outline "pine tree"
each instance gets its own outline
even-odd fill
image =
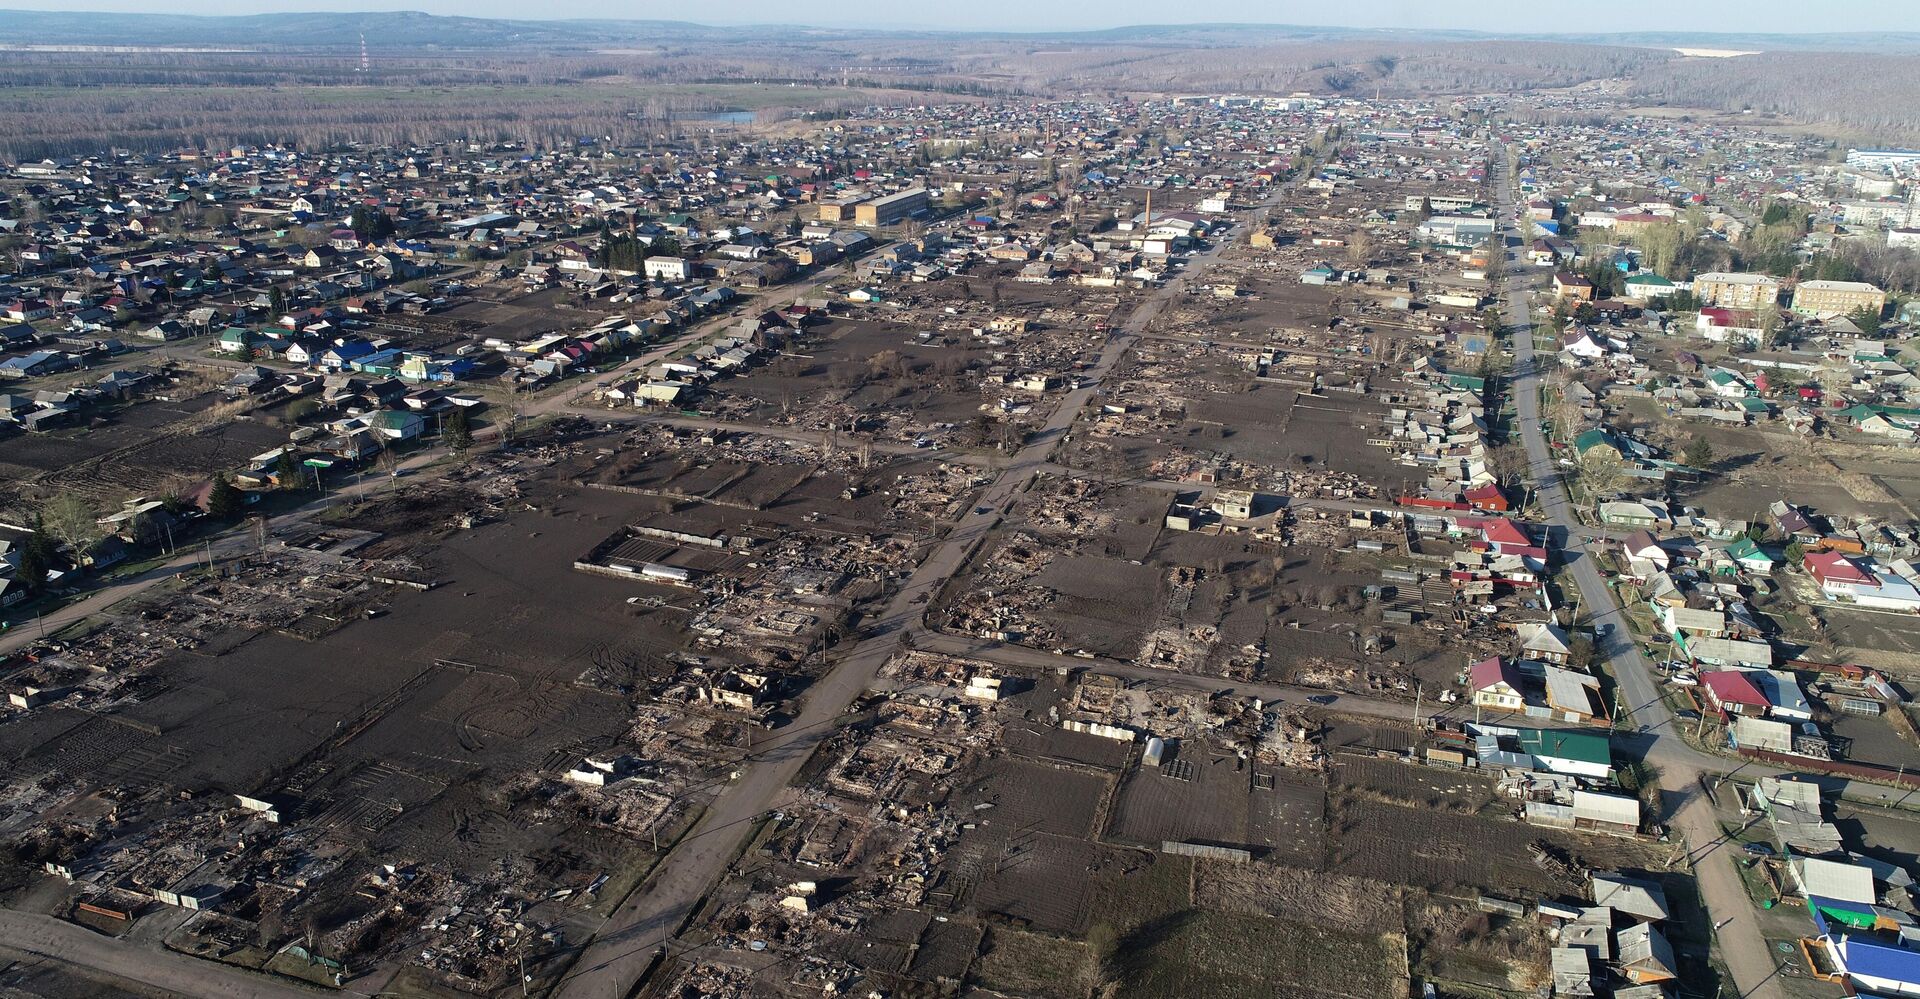
[[[245,503],[244,494],[223,474],[216,478],[208,496],[207,509],[209,516],[221,520],[229,520],[237,517],[241,512]]]
[[[278,486],[281,490],[296,491],[304,488],[306,484],[302,476],[303,468],[295,458],[291,450],[283,450],[278,460],[276,471]]]
[[[16,576],[31,592],[38,592],[45,584],[53,563],[54,545],[52,538],[36,523],[34,531],[23,546],[16,569]]]
[[[394,223],[384,212],[357,205],[350,215],[349,227],[361,241],[370,243],[377,242],[394,234]]]
[[[471,448],[473,441],[465,407],[454,407],[443,422],[442,439],[449,448],[457,454],[462,454]]]

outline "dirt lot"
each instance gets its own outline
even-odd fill
[[[577,297],[560,288],[552,288],[530,293],[521,293],[516,286],[487,289],[488,297],[465,300],[431,317],[440,325],[452,324],[480,335],[515,341],[524,340],[546,333],[590,327],[612,312],[577,306]]]
[[[1557,884],[1528,858],[1527,844],[1539,838],[1560,844],[1596,870],[1645,866],[1653,859],[1648,849],[1630,841],[1554,834],[1504,818],[1485,818],[1389,804],[1337,794],[1331,802],[1331,869],[1339,873],[1448,892],[1488,889],[1514,897],[1549,896],[1577,890],[1577,886]]]
[[[1231,753],[1210,754],[1205,747],[1187,743],[1160,768],[1142,767],[1130,774],[1124,786],[1110,836],[1154,848],[1164,841],[1243,847],[1281,863],[1317,869],[1324,864],[1325,824],[1325,793],[1316,778],[1238,767]],[[1270,788],[1255,780],[1256,771],[1275,777]]]
[[[991,354],[960,331],[924,338],[917,335],[925,329],[888,322],[839,320],[811,331],[805,341],[746,375],[717,384],[715,390],[728,416],[778,424],[804,421],[806,413],[835,407],[871,420],[879,413],[897,417],[917,428],[930,428],[937,423],[963,423],[975,419],[986,399],[980,390],[980,372],[971,370],[986,364]]]
[[[58,488],[79,490],[114,502],[132,494],[154,493],[170,482],[189,482],[233,466],[285,442],[286,429],[273,421],[237,420],[194,433],[170,433],[176,425],[216,404],[216,396],[209,393],[181,403],[146,401],[108,411],[101,426],[66,428],[48,434],[19,434],[0,445],[0,476],[22,480],[38,478]]]
[[[1497,814],[1503,811],[1496,801],[1496,790],[1492,781],[1473,773],[1413,765],[1393,760],[1341,755],[1333,771],[1333,781],[1336,788],[1348,796],[1369,798],[1386,803],[1466,814]]]
[[[1857,844],[1859,851],[1869,856],[1904,867],[1911,873],[1920,873],[1920,864],[1914,860],[1920,854],[1920,817],[1910,813],[1864,808],[1840,803],[1835,805],[1834,819],[1845,841],[1851,846]]]
[[[1770,424],[1746,428],[1707,426],[1690,423],[1667,423],[1668,428],[1687,437],[1697,434],[1708,440],[1714,449],[1716,474],[1683,495],[1687,501],[1716,516],[1764,520],[1768,504],[1784,499],[1828,515],[1851,517],[1866,516],[1912,519],[1920,515],[1920,464],[1895,448],[1826,440],[1811,443]]]
[[[1093,956],[1085,943],[1004,927],[994,927],[988,933],[973,971],[982,988],[1040,999],[1080,999],[1089,993],[1095,981]]]
[[[1119,995],[1145,997],[1281,997],[1285,999],[1359,999],[1398,994],[1405,990],[1403,944],[1397,939],[1343,933],[1315,922],[1297,923],[1267,918],[1191,910],[1147,926],[1123,940],[1119,959],[1124,983]]]
[[[977,827],[964,835],[946,859],[958,892],[971,895],[975,910],[1022,920],[1036,928],[1055,933],[1082,933],[1087,919],[1089,863],[1089,844],[1111,781],[1099,774],[1006,758],[988,761],[957,795],[951,807],[962,815],[972,811],[979,815]]]
[[[1845,754],[1845,759],[1893,767],[1920,767],[1920,749],[1901,737],[1887,717],[1865,717],[1835,711],[1831,728],[1834,735],[1849,742]]]

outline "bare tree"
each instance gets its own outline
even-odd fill
[[[1607,446],[1593,446],[1580,456],[1579,463],[1580,480],[1587,490],[1590,498],[1603,496],[1617,489],[1624,481],[1626,473],[1625,463],[1617,452]]]
[[[1371,261],[1371,256],[1373,248],[1373,239],[1371,233],[1363,228],[1354,231],[1347,239],[1347,255],[1349,262],[1358,267],[1366,267]]]
[[[97,511],[91,503],[77,493],[64,492],[43,505],[40,510],[42,525],[45,532],[69,550],[74,559],[81,560],[104,535]]]

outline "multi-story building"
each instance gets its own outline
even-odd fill
[[[928,191],[923,188],[912,188],[856,205],[855,208],[855,223],[864,226],[882,226],[892,224],[926,209],[929,204]]]
[[[1477,200],[1471,196],[1461,195],[1453,196],[1435,194],[1431,195],[1406,195],[1402,201],[1406,211],[1420,211],[1423,205],[1434,213],[1449,214],[1470,211],[1478,206]]]
[[[1777,279],[1763,274],[1714,272],[1695,276],[1692,285],[1692,294],[1704,305],[1723,308],[1753,310],[1778,303],[1779,283]]]
[[[1865,310],[1877,316],[1885,307],[1886,293],[1871,283],[1822,280],[1813,280],[1800,283],[1794,291],[1792,307],[1794,312],[1804,315],[1843,315]]]
[[[1850,202],[1841,205],[1841,219],[1848,225],[1872,228],[1898,228],[1920,223],[1920,218],[1916,218],[1916,207],[1912,202],[1893,199]]]
[[[816,207],[816,217],[820,222],[841,222],[852,221],[858,206],[870,200],[864,195],[850,195],[838,199],[820,202]]]
[[[1490,239],[1495,231],[1496,223],[1488,218],[1451,216],[1436,216],[1421,224],[1417,230],[1418,238],[1441,247],[1473,248]]]
[[[1845,162],[1847,166],[1859,168],[1894,170],[1920,165],[1920,150],[1908,149],[1849,149]]]

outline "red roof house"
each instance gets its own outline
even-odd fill
[[[1750,716],[1765,716],[1771,704],[1746,671],[1730,670],[1703,673],[1700,678],[1702,687],[1706,690],[1709,700],[1717,707],[1730,714]]]
[[[1475,510],[1503,512],[1509,509],[1510,503],[1498,485],[1490,483],[1465,491],[1463,497]]]
[[[1497,552],[1505,553],[1533,547],[1533,540],[1524,529],[1508,520],[1498,519],[1485,522],[1482,526],[1482,539]]]
[[[1522,710],[1525,705],[1520,686],[1519,672],[1503,658],[1496,656],[1473,664],[1470,668],[1470,677],[1475,705],[1503,710]]]
[[[1852,596],[1863,590],[1877,589],[1880,584],[1878,579],[1843,553],[1830,551],[1808,552],[1803,560],[1804,569],[1820,584],[1822,591],[1830,596]]]

